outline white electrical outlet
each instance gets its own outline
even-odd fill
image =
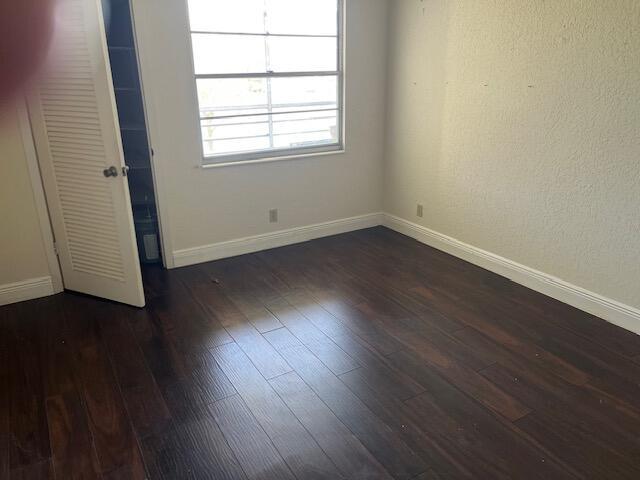
[[[272,223],[277,223],[278,221],[278,209],[272,209],[270,210],[269,211],[269,222]]]
[[[417,208],[416,213],[417,217],[423,218],[423,205],[419,204],[417,204]]]

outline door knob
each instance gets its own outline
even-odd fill
[[[107,177],[117,177],[118,175],[118,170],[115,166],[111,166],[103,171],[104,176]]]

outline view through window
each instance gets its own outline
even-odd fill
[[[205,163],[252,159],[340,149],[342,143],[341,0],[188,0],[192,47]]]

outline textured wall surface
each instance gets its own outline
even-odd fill
[[[385,211],[632,306],[640,308],[640,2],[635,0],[391,0],[388,86]],[[416,203],[424,203],[424,218],[416,218]]]
[[[28,170],[26,156],[23,146],[15,108],[2,105],[0,117],[0,278],[0,285],[15,283],[50,275]]]

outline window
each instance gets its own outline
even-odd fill
[[[204,163],[211,164],[339,150],[342,146],[342,0],[188,0],[195,79],[198,99]]]

